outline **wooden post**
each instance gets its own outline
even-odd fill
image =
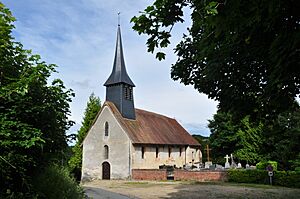
[[[212,149],[209,149],[209,145],[206,145],[206,149],[205,149],[207,152],[207,161],[210,162],[209,151]]]

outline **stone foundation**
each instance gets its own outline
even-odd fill
[[[133,169],[132,172],[132,179],[137,180],[167,180],[167,176],[166,171],[165,169]]]
[[[227,179],[227,172],[225,171],[194,171],[178,170],[174,170],[174,180],[185,180],[206,181],[226,181]],[[132,179],[135,180],[167,180],[167,171],[164,169],[133,169],[132,172]]]
[[[227,179],[227,172],[225,171],[193,171],[179,170],[175,170],[174,173],[174,180],[186,180],[205,181],[226,181]]]

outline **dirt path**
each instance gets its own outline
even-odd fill
[[[112,180],[110,181],[96,181],[85,184],[86,186],[95,187],[125,195],[131,198],[141,198],[145,199],[162,198],[173,198],[177,199],[181,198],[192,199],[199,199],[203,198],[207,199],[222,198],[251,198],[260,199],[275,198],[296,199],[300,198],[300,189],[294,189],[282,187],[274,187],[263,185],[244,185],[238,184],[220,183],[210,184],[206,183],[186,182],[181,182],[175,181],[175,182],[131,181],[124,181]]]

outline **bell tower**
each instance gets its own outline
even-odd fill
[[[104,85],[106,88],[106,101],[113,102],[120,112],[124,118],[131,119],[135,120],[135,110],[134,105],[133,90],[134,84],[128,75],[126,70],[123,52],[121,34],[120,25],[118,25],[117,34],[117,38],[116,45],[115,54],[112,72],[107,80]]]

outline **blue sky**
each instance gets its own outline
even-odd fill
[[[108,1],[100,0],[78,0],[74,1],[66,0],[1,0],[12,11],[17,20],[15,24],[16,28],[13,33],[16,39],[22,43],[26,49],[32,49],[33,53],[40,54],[43,60],[49,63],[57,64],[59,73],[51,78],[61,78],[67,87],[73,89],[76,96],[71,104],[72,115],[69,117],[77,123],[71,130],[76,131],[80,126],[87,101],[93,91],[103,102],[105,98],[105,88],[103,84],[111,73],[114,55],[117,25],[117,13],[121,11],[121,28],[126,67],[129,74],[136,86],[134,90],[135,107],[166,115],[177,120],[192,134],[208,135],[207,120],[211,119],[216,110],[217,102],[208,99],[206,95],[200,94],[190,86],[186,86],[170,79],[170,67],[176,60],[173,49],[182,36],[190,22],[187,17],[186,23],[175,26],[172,32],[172,45],[166,50],[167,56],[165,61],[159,61],[155,59],[155,55],[148,53],[145,45],[147,37],[139,35],[131,29],[130,19],[153,1],[146,0],[112,0]]]

